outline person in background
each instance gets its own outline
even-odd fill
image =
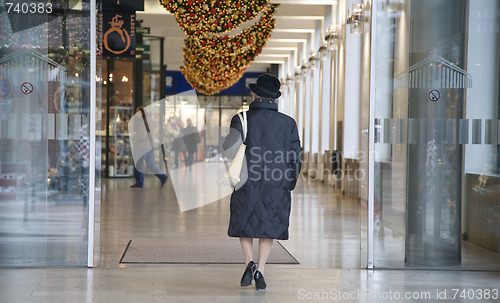
[[[295,120],[287,115],[278,112],[278,106],[275,101],[281,96],[280,87],[280,82],[275,76],[268,74],[263,74],[258,77],[257,82],[249,85],[253,95],[253,101],[249,106],[247,113],[247,127],[246,146],[246,158],[248,178],[235,186],[236,190],[231,194],[230,211],[230,220],[227,234],[231,237],[239,237],[245,260],[246,267],[240,282],[240,286],[249,286],[254,279],[256,289],[265,289],[267,285],[263,276],[266,262],[271,250],[274,239],[285,240],[289,237],[288,229],[291,206],[291,192],[295,187],[301,168],[301,150],[300,141]],[[226,154],[236,150],[242,142],[243,134],[240,118],[236,115],[231,119],[230,132],[222,144],[227,158],[234,158],[233,154]],[[259,239],[259,253],[258,266],[253,260],[252,248],[254,237]]]
[[[161,187],[163,187],[167,180],[168,176],[162,172],[155,162],[153,149],[148,151],[135,163],[134,170],[135,183],[130,187],[135,188],[143,188],[144,184],[144,172],[146,168],[145,165],[147,165],[149,171],[153,172],[159,179],[161,183]],[[144,106],[140,106],[136,109],[136,113],[142,110]]]
[[[186,146],[183,139],[183,132],[181,127],[179,125],[179,130],[178,135],[174,138],[173,143],[173,149],[175,156],[174,163],[175,161],[175,168],[179,167],[180,160],[183,158],[186,162],[187,158],[186,151]],[[182,155],[182,158],[179,157]]]
[[[187,167],[191,170],[194,160],[194,155],[197,151],[197,144],[201,142],[201,138],[197,128],[193,124],[191,119],[187,119],[187,126],[181,131],[183,135],[183,141],[185,145],[186,149],[187,157],[185,162]]]

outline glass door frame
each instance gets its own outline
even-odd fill
[[[378,166],[381,162],[377,162],[378,144],[406,144],[408,147],[411,144],[418,144],[415,138],[411,136],[418,125],[409,120],[416,119],[411,117],[408,110],[408,117],[400,116],[401,120],[407,120],[397,125],[391,121],[396,116],[387,116],[388,120],[383,121],[386,117],[377,113],[380,109],[381,100],[380,96],[384,86],[380,87],[380,79],[384,78],[379,67],[377,71],[377,59],[379,64],[383,61],[380,58],[385,56],[377,56],[377,49],[384,49],[384,44],[383,29],[385,23],[380,23],[375,16],[380,16],[383,9],[381,6],[381,1],[364,0],[365,16],[374,16],[368,20],[364,25],[364,32],[362,38],[363,42],[363,64],[362,69],[363,73],[369,72],[369,80],[367,84],[363,86],[364,91],[369,91],[369,96],[362,97],[361,116],[361,130],[367,130],[367,134],[360,134],[368,141],[365,148],[361,143],[362,149],[368,159],[366,165],[368,179],[364,181],[368,186],[368,191],[365,205],[362,204],[360,221],[361,227],[361,262],[360,267],[368,269],[382,268],[391,269],[402,269],[407,268],[451,270],[466,271],[498,271],[498,267],[487,260],[492,257],[483,250],[474,250],[480,258],[480,263],[476,259],[469,257],[473,254],[464,250],[471,247],[469,243],[473,245],[478,243],[470,242],[466,239],[467,235],[466,220],[474,217],[468,217],[465,212],[467,204],[471,202],[464,191],[468,190],[466,185],[471,186],[467,182],[468,174],[474,174],[473,168],[469,171],[466,170],[466,163],[472,158],[467,158],[465,151],[468,149],[480,148],[484,145],[498,144],[497,140],[500,136],[497,132],[499,126],[495,123],[500,123],[497,117],[489,116],[484,112],[480,113],[476,112],[469,112],[465,110],[466,108],[470,108],[475,100],[470,98],[469,94],[473,95],[477,97],[478,84],[474,87],[467,86],[467,82],[462,82],[463,86],[456,86],[451,88],[464,89],[466,93],[464,100],[464,115],[458,118],[452,117],[447,119],[451,121],[457,120],[456,124],[452,124],[451,129],[455,129],[456,133],[452,133],[452,140],[448,139],[437,142],[441,144],[457,145],[460,151],[463,155],[459,177],[461,184],[461,188],[459,189],[462,193],[459,199],[449,201],[457,201],[460,207],[457,207],[461,214],[458,219],[462,225],[461,233],[458,237],[459,243],[468,256],[460,254],[460,264],[432,264],[428,263],[422,264],[415,262],[408,261],[408,247],[405,251],[403,242],[403,248],[404,260],[399,253],[396,257],[389,257],[385,261],[380,261],[379,235],[378,232],[380,220],[376,219],[380,209],[378,207],[382,200],[378,191],[381,186],[379,182],[381,178]],[[465,31],[465,42],[464,46],[465,56],[465,63],[464,71],[467,71],[474,76],[482,72],[482,75],[494,73],[498,73],[498,65],[496,70],[492,71],[493,67],[489,67],[488,73],[484,72],[484,64],[478,64],[483,61],[474,59],[474,56],[478,57],[478,53],[485,56],[497,56],[498,44],[495,49],[492,45],[488,53],[484,53],[470,48],[473,43],[466,41],[472,37],[485,40],[489,37],[485,35],[478,38],[473,31]],[[478,7],[483,11],[488,9],[488,5],[480,6],[475,6],[476,11],[471,11],[470,2],[467,7],[465,17],[466,23],[465,28],[469,30],[477,25],[478,21],[470,16],[475,16],[478,11]],[[391,132],[393,126],[400,129],[402,135],[406,136],[405,140],[397,141]],[[429,118],[425,118],[426,123],[435,123],[441,119],[446,119],[446,116],[435,118],[432,116]],[[407,208],[410,195],[407,187],[404,191],[406,201],[399,199]],[[498,91],[498,81],[493,85],[481,90],[483,92],[492,89],[492,91]],[[487,190],[486,180],[482,181],[480,176],[473,179],[476,183],[485,186]],[[397,259],[399,259],[397,265],[387,264],[385,262]],[[404,241],[408,241],[408,231],[402,230],[404,237]],[[377,96],[375,90],[375,85],[379,85],[378,90],[379,98],[377,101]],[[494,190],[490,182],[490,191],[495,195],[499,195]],[[403,174],[407,177],[404,182],[409,183],[408,171]],[[441,90],[441,100],[447,97]],[[410,211],[406,208],[404,211],[405,218]],[[489,45],[485,44],[480,46],[481,51]],[[479,168],[485,169],[484,164],[479,164]],[[479,45],[481,40],[476,40],[475,45]],[[488,178],[488,172],[484,170],[484,175]],[[446,89],[450,87],[445,86],[436,88]],[[499,102],[494,97],[491,102]],[[466,76],[457,79],[465,79],[470,76]],[[405,226],[408,230],[408,222],[406,221]],[[438,100],[433,100],[429,97],[428,102]],[[393,81],[396,81],[395,76],[393,73]],[[436,124],[439,131],[440,124]],[[480,100],[489,100],[487,97]],[[411,161],[407,157],[405,161]],[[472,93],[475,88],[476,94]],[[431,128],[436,126],[430,124]],[[377,48],[377,43],[381,44]],[[434,135],[439,139],[439,135]],[[457,251],[461,254],[461,249]],[[360,79],[363,83],[364,78]],[[406,166],[405,170],[410,169]],[[390,222],[386,219],[385,223]],[[382,220],[382,229],[384,224]],[[378,33],[379,39],[376,38]],[[496,165],[500,162],[497,160]],[[403,265],[399,264],[404,261]],[[495,64],[499,64],[497,60]]]
[[[97,22],[96,22],[98,11],[97,12],[96,0],[90,0],[90,55],[91,59],[90,70],[90,130],[90,145],[89,174],[89,205],[88,209],[89,213],[88,218],[88,254],[87,267],[91,268],[94,267],[95,249],[95,240],[100,238],[99,232],[100,228],[96,228],[96,209],[95,205],[96,193],[101,191],[96,188],[96,117],[97,106],[96,101],[97,88],[95,79],[97,78]],[[98,217],[100,216],[100,209],[97,207]],[[99,204],[100,206],[100,197],[98,197]]]

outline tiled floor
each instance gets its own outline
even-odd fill
[[[100,255],[95,269],[76,268],[56,269],[0,269],[0,302],[13,303],[34,302],[277,302],[500,302],[500,272],[409,270],[360,270],[360,238],[359,207],[356,201],[334,193],[332,189],[322,184],[302,182],[294,193],[290,232],[290,240],[281,242],[301,265],[267,265],[265,275],[269,289],[256,291],[252,286],[245,288],[238,286],[244,265],[152,265],[120,264],[119,260],[128,241],[132,239],[164,239],[168,238],[209,239],[225,238],[228,218],[228,198],[205,206],[180,213],[171,184],[160,190],[158,179],[148,178],[143,190],[130,189],[131,179],[104,179],[101,219]]]

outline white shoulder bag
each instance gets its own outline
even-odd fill
[[[243,112],[243,118],[241,113],[237,114],[240,119],[243,131],[243,137],[242,144],[239,148],[234,159],[226,172],[224,176],[228,179],[233,187],[236,183],[240,182],[240,177],[242,166],[244,162],[246,146],[245,142],[247,134],[247,121],[246,112]]]

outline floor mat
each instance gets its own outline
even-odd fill
[[[121,258],[120,263],[155,264],[244,264],[244,256],[238,239],[232,238],[226,239],[204,240],[166,239],[138,239],[130,240]],[[299,262],[277,241],[275,241],[266,264],[299,264]],[[258,240],[254,240],[253,250],[254,257],[256,264],[258,261]]]

